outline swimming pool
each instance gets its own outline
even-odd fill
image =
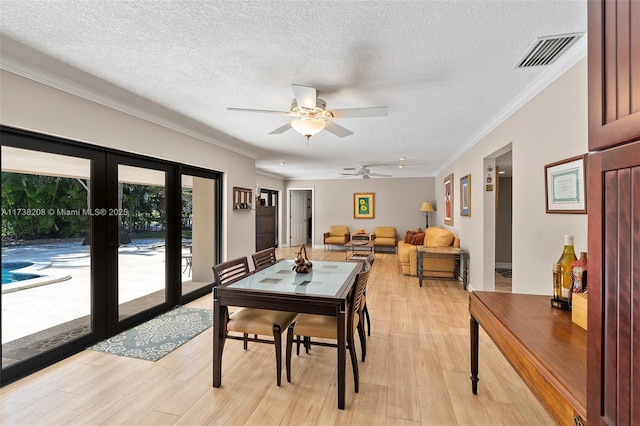
[[[11,272],[30,266],[34,264],[31,262],[9,262],[5,263],[2,263],[2,284],[7,284],[19,281],[40,277],[40,275],[33,274],[29,273],[17,273]]]

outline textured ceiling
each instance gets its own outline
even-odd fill
[[[255,158],[259,171],[292,179],[335,179],[348,167],[382,163],[371,171],[401,177],[432,176],[476,142],[479,137],[539,88],[587,52],[585,36],[553,65],[516,70],[515,66],[537,37],[586,32],[586,0],[574,1],[248,1],[0,1],[1,63],[4,69],[55,82],[58,86],[140,115]],[[312,137],[308,148],[303,137],[292,130],[279,135],[267,134],[291,119],[283,115],[230,112],[227,107],[288,110],[293,96],[291,83],[316,87],[329,108],[388,107],[388,117],[335,119],[336,123],[355,133],[343,139],[324,131]]]

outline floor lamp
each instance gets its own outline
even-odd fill
[[[424,202],[423,202],[420,208],[420,212],[425,212],[426,218],[426,224],[425,229],[429,227],[428,222],[428,220],[429,212],[433,212],[436,211],[433,207],[431,203],[427,201],[426,201]]]

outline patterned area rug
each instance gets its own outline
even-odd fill
[[[213,312],[210,310],[184,307],[180,307],[159,316],[135,327],[94,345],[89,349],[113,354],[152,361],[157,361],[213,325]]]

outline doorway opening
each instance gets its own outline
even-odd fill
[[[314,195],[313,188],[297,188],[293,189],[289,189],[288,217],[289,221],[289,247],[305,244],[313,246],[314,242],[314,230],[313,217]]]
[[[513,174],[512,155],[512,151],[509,151],[496,158],[496,199],[495,244],[495,290],[503,292],[511,292],[512,288],[511,284],[512,276],[512,178]]]

